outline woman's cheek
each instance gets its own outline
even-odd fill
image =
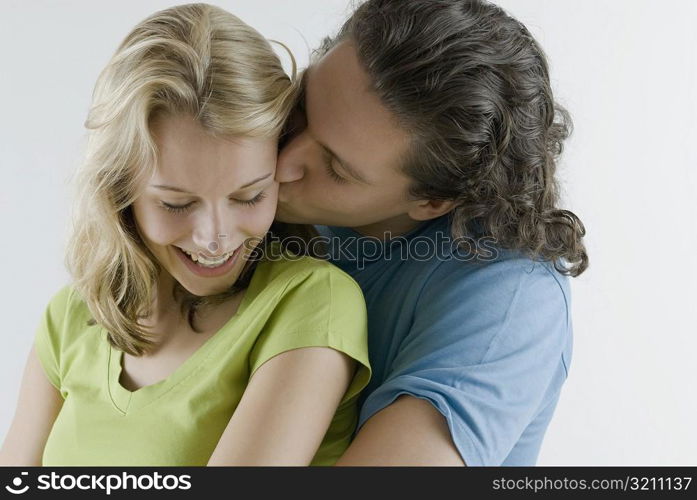
[[[174,240],[176,240],[185,229],[188,223],[188,219],[186,216],[170,214],[161,208],[153,206],[148,208],[146,212],[146,219],[148,226],[147,230],[151,239],[159,244],[168,245]]]
[[[145,207],[141,204],[134,204],[133,211],[137,226],[141,235],[146,237],[146,239],[157,245],[169,245],[173,240],[177,239],[183,228],[183,224],[174,220],[175,218],[158,207]]]
[[[164,246],[169,245],[179,240],[182,236],[182,235],[187,233],[188,222],[186,217],[174,217],[166,213],[157,216],[157,220],[153,228],[153,240]]]
[[[247,210],[247,215],[244,221],[244,230],[249,236],[257,238],[262,238],[269,229],[274,219],[277,207],[278,195],[278,186],[276,183],[273,188],[269,188],[266,192],[266,196],[261,202]]]

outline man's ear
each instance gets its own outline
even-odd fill
[[[411,219],[419,221],[426,221],[440,216],[451,211],[458,206],[458,202],[454,200],[418,200],[413,202],[408,214]]]

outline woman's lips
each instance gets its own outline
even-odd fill
[[[187,268],[193,273],[202,277],[217,277],[222,276],[229,272],[235,264],[239,258],[243,245],[240,245],[233,253],[223,265],[213,268],[209,268],[201,266],[193,261],[180,247],[174,247],[177,255]]]

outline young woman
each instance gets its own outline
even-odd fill
[[[365,304],[359,287],[349,276],[326,262],[293,253],[269,237],[270,227],[280,234],[292,234],[291,228],[273,224],[278,186],[274,179],[279,133],[296,96],[295,74],[290,80],[265,38],[225,10],[204,4],[191,4],[160,11],[134,27],[98,79],[86,125],[90,131],[86,159],[77,176],[77,202],[66,262],[74,282],[55,293],[42,317],[25,369],[16,414],[0,453],[1,464],[28,465],[283,465],[332,464],[347,447],[357,421],[357,396],[369,379]]]

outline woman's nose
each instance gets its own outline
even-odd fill
[[[235,243],[230,235],[231,233],[231,228],[234,224],[234,214],[226,213],[223,210],[217,209],[212,213],[209,211],[196,220],[192,237],[195,245],[199,251],[204,251],[208,253],[212,256],[222,255],[230,251],[234,250],[233,246]],[[229,208],[225,209],[229,212]]]

